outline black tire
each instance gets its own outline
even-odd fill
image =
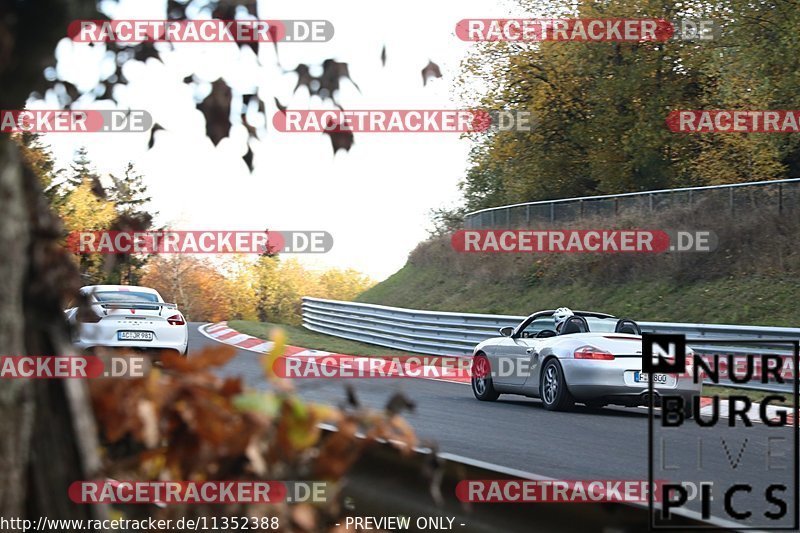
[[[563,370],[558,360],[554,358],[550,358],[545,362],[540,375],[540,384],[539,391],[541,399],[545,409],[553,411],[563,411],[568,410],[574,406],[575,401],[568,389],[564,377]]]
[[[494,388],[491,376],[491,370],[488,358],[483,354],[478,354],[473,359],[472,365],[471,386],[475,398],[481,401],[496,401],[500,395]]]

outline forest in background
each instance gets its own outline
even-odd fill
[[[672,133],[665,123],[670,111],[710,109],[762,110],[798,109],[797,88],[800,84],[800,59],[798,55],[800,15],[797,2],[790,0],[721,0],[713,3],[700,0],[618,0],[545,7],[531,0],[517,0],[531,15],[548,17],[702,19],[713,20],[719,34],[712,40],[627,43],[613,42],[491,42],[479,44],[464,63],[456,89],[463,106],[531,112],[535,126],[531,132],[499,131],[475,137],[467,174],[461,184],[462,202],[457,209],[434,211],[434,221],[438,229],[452,229],[465,212],[502,205],[550,199],[689,186],[800,177],[800,137],[796,134],[698,134]]]
[[[214,321],[240,319],[290,324],[300,324],[300,308],[303,295],[349,301],[375,283],[369,277],[353,269],[310,270],[294,258],[286,259],[276,254],[263,255],[255,258],[237,254],[207,258],[184,254],[146,255],[123,255],[83,254],[74,256],[82,277],[82,284],[125,284],[149,286],[159,291],[166,301],[176,303],[190,321]],[[25,133],[16,137],[24,158],[39,178],[49,204],[61,219],[66,233],[74,231],[123,230],[144,231],[162,229],[154,226],[156,213],[152,212],[143,178],[132,163],[128,163],[121,174],[102,177],[94,170],[88,153],[83,149],[78,150],[69,168],[60,168],[49,149],[36,134]]]

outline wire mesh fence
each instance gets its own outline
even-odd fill
[[[596,196],[524,203],[480,210],[465,215],[464,224],[465,229],[515,228],[534,227],[543,223],[566,223],[589,218],[605,217],[613,219],[620,215],[634,211],[650,213],[681,207],[697,206],[730,217],[755,210],[766,211],[779,214],[797,212],[800,207],[800,177],[792,179],[754,182],[726,185],[671,189],[612,195]]]

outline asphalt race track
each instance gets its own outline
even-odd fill
[[[594,410],[579,406],[567,413],[545,411],[538,400],[514,396],[501,396],[497,402],[478,402],[467,385],[420,379],[359,379],[341,380],[309,379],[295,381],[298,391],[307,400],[337,405],[344,401],[343,380],[353,383],[362,405],[380,409],[394,391],[401,391],[416,403],[416,411],[406,415],[423,442],[435,442],[440,451],[552,478],[567,480],[615,479],[620,480],[648,480],[648,418],[646,408],[609,408]],[[768,436],[793,444],[792,427],[768,427],[758,422],[748,427],[729,428],[724,419],[721,424],[712,428],[702,428],[691,422],[670,434],[666,462],[687,464],[696,468],[699,451],[698,439],[703,438],[702,472],[693,477],[673,477],[668,479],[700,482],[713,479],[715,484],[724,487],[745,481],[754,486],[752,500],[745,494],[736,495],[735,501],[745,510],[749,506],[755,515],[763,520],[763,512],[776,509],[764,500],[762,488],[773,482],[786,482],[788,489],[783,495],[792,515],[794,498],[792,456],[774,459],[768,466],[765,442]],[[237,355],[224,369],[224,374],[243,376],[250,387],[266,388],[257,353],[239,349]],[[217,343],[198,332],[199,323],[192,323],[189,332],[190,355],[203,347]],[[723,499],[720,494],[712,505],[714,515],[731,520],[718,512],[717,506]]]

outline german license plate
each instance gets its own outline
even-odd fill
[[[644,372],[636,371],[634,374],[634,381],[638,383],[649,383],[649,374]],[[666,384],[668,377],[666,374],[655,373],[653,376],[653,383],[658,384]]]
[[[153,332],[147,331],[118,331],[118,340],[135,340],[152,341],[154,337]]]

